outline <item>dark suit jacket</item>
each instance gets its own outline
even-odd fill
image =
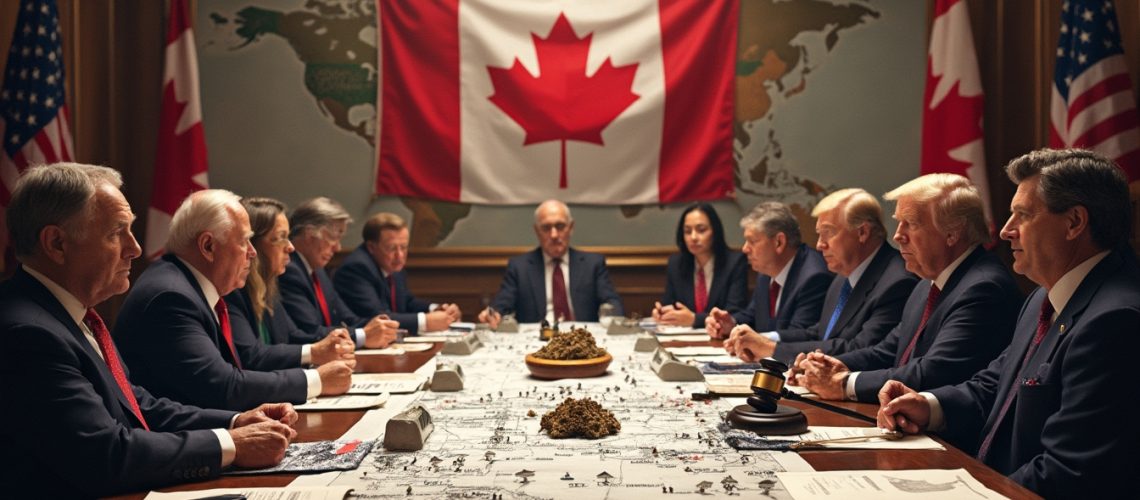
[[[733,315],[736,323],[750,325],[756,332],[763,332],[791,328],[805,328],[817,322],[827,289],[834,276],[827,268],[826,263],[818,252],[801,243],[792,262],[785,284],[781,289],[782,297],[775,319],[769,316],[769,289],[772,278],[763,274],[758,275],[756,286],[750,305]]]
[[[190,270],[171,254],[167,254],[147,268],[127,296],[115,325],[114,336],[137,382],[155,394],[198,406],[245,411],[267,402],[304,403],[307,393],[307,379],[300,368],[271,371],[236,368],[213,312]]]
[[[240,288],[224,297],[228,307],[234,343],[242,362],[242,368],[263,371],[268,371],[301,367],[301,344],[275,343],[267,345],[261,340],[259,326],[253,311],[252,303],[245,288]],[[281,320],[275,316],[280,311],[275,311],[273,318],[267,315],[270,337],[277,335],[274,326]],[[286,314],[280,313],[286,316],[285,320],[291,323]]]
[[[418,333],[418,313],[428,311],[431,304],[413,296],[408,288],[406,271],[396,272],[385,278],[371,255],[367,252],[366,245],[362,244],[347,256],[335,273],[333,280],[338,295],[354,314],[361,317],[372,317],[378,314],[387,314],[390,318],[399,322],[401,327],[412,334]],[[392,312],[389,280],[395,281],[397,312]]]
[[[141,386],[132,386],[139,406],[152,432],[144,431],[102,358],[55,297],[37,280],[19,268],[11,279],[0,285],[0,339],[4,344],[5,362],[0,365],[0,397],[6,404],[0,415],[0,478],[5,496],[16,498],[99,496],[143,490],[176,483],[218,476],[222,453],[217,438],[208,428],[228,428],[235,413],[197,408],[154,397]]]
[[[530,252],[511,258],[499,290],[491,306],[501,313],[515,313],[519,322],[531,323],[543,321],[546,314],[546,301],[544,263],[541,247]],[[569,286],[573,313],[576,321],[598,321],[598,307],[605,302],[615,306],[614,315],[624,315],[621,301],[610,280],[603,255],[570,249],[568,259],[570,263]]]
[[[850,293],[848,299],[827,340],[820,340],[838,303],[840,293],[847,277],[836,275],[828,290],[820,314],[818,323],[805,329],[790,329],[778,330],[781,340],[777,345],[773,357],[786,362],[792,362],[797,354],[818,349],[833,356],[861,348],[877,344],[898,324],[908,297],[919,280],[905,269],[905,262],[896,249],[884,242],[875,254],[857,283]]]
[[[860,371],[856,383],[857,399],[864,402],[877,402],[877,393],[887,380],[898,380],[917,391],[962,382],[992,361],[1009,343],[1022,296],[1007,268],[996,257],[979,246],[970,253],[949,278],[907,364],[901,367],[896,366],[920,324],[932,281],[923,279],[913,290],[905,306],[900,323],[878,344],[842,354],[837,357],[852,371]]]
[[[747,279],[748,263],[744,255],[737,252],[731,252],[723,259],[717,259],[714,264],[713,282],[708,286],[708,305],[704,313],[696,313],[692,327],[703,327],[709,310],[718,307],[731,313],[735,313],[747,307]],[[685,273],[681,268],[681,254],[675,254],[669,257],[666,273],[667,279],[664,295],[661,300],[662,305],[670,305],[680,302],[695,312],[694,283],[693,269]]]
[[[993,426],[999,426],[985,463],[1046,498],[1084,498],[1135,497],[1133,482],[1140,472],[1140,463],[1134,453],[1140,446],[1140,431],[1133,423],[1140,409],[1135,393],[1135,358],[1140,349],[1140,272],[1117,250],[1098,263],[1079,286],[1021,372],[1017,370],[1035,333],[1040,307],[1047,294],[1043,288],[1036,289],[1026,301],[1016,325],[1013,341],[999,357],[965,383],[931,390],[943,408],[947,431],[944,435],[967,450],[974,450]],[[996,418],[1010,390],[1018,390],[1015,400],[1000,423]],[[1032,385],[1013,380],[1033,380]]]
[[[362,327],[376,315],[356,316],[341,299],[335,288],[331,279],[323,268],[315,270],[330,313],[331,325],[325,325],[312,283],[299,254],[293,253],[284,273],[279,279],[279,289],[284,307],[297,328],[294,332],[295,336],[290,338],[290,343],[312,343],[324,338],[332,330],[338,328],[342,322],[351,327]]]

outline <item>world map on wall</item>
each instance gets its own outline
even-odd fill
[[[738,195],[789,203],[808,233],[813,226],[809,213],[815,202],[833,187],[786,168],[780,129],[773,124],[781,109],[790,105],[813,84],[813,75],[825,62],[828,55],[843,43],[846,32],[879,21],[881,13],[869,5],[852,3],[836,4],[823,0],[742,0],[736,67],[736,103],[734,127],[735,178]],[[258,46],[273,36],[286,41],[293,57],[303,65],[302,84],[311,102],[327,120],[327,124],[375,149],[377,83],[378,84],[375,0],[308,0],[301,6],[283,11],[250,3],[227,11],[201,6],[213,32],[226,31],[235,42],[228,50],[238,53]],[[400,202],[412,213],[412,246],[437,246],[471,210],[470,205],[403,198]],[[622,217],[637,217],[644,206],[621,206]]]

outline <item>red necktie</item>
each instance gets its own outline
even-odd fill
[[[978,460],[984,462],[992,444],[994,438],[1005,416],[1017,394],[1017,386],[1020,382],[1020,372],[1035,352],[1051,325],[1054,309],[1047,296],[1042,303],[1036,330],[1032,341],[1018,367],[1013,380],[1014,386],[1010,388],[1001,407],[997,418],[981,444],[977,456]]]
[[[573,319],[567,299],[565,282],[562,270],[560,264],[562,259],[553,259],[552,284],[552,298],[555,320],[558,321],[572,321]]]
[[[94,309],[88,309],[83,321],[91,330],[102,353],[110,371],[119,388],[126,398],[134,414],[141,423],[144,429],[149,430],[149,426],[144,419],[134,394],[113,344],[109,331],[100,317]]]
[[[780,284],[773,280],[770,284],[769,291],[769,317],[774,320],[776,316],[776,309],[777,299],[781,288]]]
[[[219,299],[215,307],[215,311],[217,314],[224,339],[230,351],[235,366],[240,370],[242,369],[240,358],[237,356],[232,337],[232,330],[228,314],[228,309],[224,300]]]
[[[331,326],[331,319],[327,303],[319,280],[315,271],[313,271],[311,275],[316,297],[324,320],[324,326]]]
[[[394,275],[389,275],[388,277],[390,296],[390,303],[392,313],[399,312],[397,309],[396,291],[395,280]]]
[[[926,324],[935,306],[940,295],[940,290],[933,282],[931,286],[920,323],[910,342],[904,351],[897,366],[903,366],[909,361]]]
[[[694,290],[694,301],[695,311],[698,313],[704,313],[707,307],[707,298],[708,293],[705,273],[702,267],[697,270],[695,287]]]

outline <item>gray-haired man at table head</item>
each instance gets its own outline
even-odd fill
[[[539,322],[545,319],[553,324],[556,320],[597,321],[599,306],[609,304],[613,306],[615,315],[623,314],[622,302],[609,278],[604,256],[571,248],[570,240],[574,227],[574,221],[566,204],[556,200],[546,200],[536,208],[534,219],[534,230],[540,246],[530,252],[510,259],[500,288],[490,308],[479,313],[479,321],[497,326],[503,313],[515,313],[519,322]]]
[[[1123,172],[1109,160],[1092,152],[1076,150],[1038,150],[1013,160],[1005,170],[1018,187],[1011,203],[1011,215],[1000,233],[1013,250],[1014,270],[1040,285],[1026,300],[1017,321],[1013,341],[996,360],[964,382],[917,393],[899,381],[890,381],[880,390],[879,426],[913,433],[922,430],[937,431],[968,452],[975,451],[978,459],[1045,498],[1134,498],[1140,463],[1134,454],[1140,446],[1140,428],[1133,423],[1140,410],[1135,387],[1135,360],[1140,348],[1140,275],[1126,243],[1131,226],[1129,192]]]
[[[990,239],[980,193],[965,177],[953,174],[929,174],[910,181],[885,195],[887,200],[897,200],[895,216],[898,222],[895,238],[908,270],[923,278],[908,297],[900,323],[879,343],[836,356],[815,352],[798,358],[790,382],[804,386],[826,399],[853,399],[866,402],[876,401],[879,388],[889,379],[897,379],[922,389],[963,381],[994,359],[1008,344],[1022,296],[1006,266],[981,245]]]
[[[817,350],[834,355],[876,344],[884,338],[899,321],[905,303],[918,278],[905,270],[905,263],[897,251],[886,242],[886,230],[882,222],[882,210],[877,198],[861,189],[851,188],[836,191],[820,200],[811,213],[817,218],[816,229],[819,236],[816,247],[827,263],[828,269],[836,274],[829,288],[817,323],[807,328],[790,328],[767,333],[757,333],[747,324],[736,325],[724,345],[730,353],[750,362],[767,357],[774,357],[786,362],[792,362],[798,354]]]
[[[92,307],[128,289],[131,261],[142,253],[130,229],[135,217],[121,192],[121,175],[110,168],[67,163],[28,169],[14,191],[6,215],[14,249],[22,265],[11,279],[0,285],[0,337],[4,341],[6,363],[0,364],[0,397],[8,406],[0,415],[0,477],[5,493],[14,497],[89,497],[123,493],[216,476],[229,464],[260,468],[279,462],[295,432],[289,427],[298,417],[289,404],[271,404],[240,414],[231,411],[207,410],[153,397],[146,389],[132,384],[104,323]]]
[[[719,308],[713,308],[706,320],[706,330],[712,338],[725,339],[736,325],[748,325],[753,331],[768,332],[784,329],[806,328],[817,322],[832,275],[820,253],[803,244],[798,222],[788,207],[780,202],[762,202],[754,207],[739,223],[744,231],[745,244],[742,249],[754,271],[759,274],[751,303],[741,311],[731,314]]]

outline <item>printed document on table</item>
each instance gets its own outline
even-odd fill
[[[381,394],[385,393],[396,394],[417,392],[427,381],[427,377],[411,373],[353,373],[352,382],[347,394]]]
[[[700,356],[729,356],[727,352],[723,347],[707,346],[688,346],[684,347],[667,347],[666,350],[675,356],[681,357]]]
[[[708,339],[707,331],[703,328],[698,328],[677,326],[657,325],[654,330],[657,335],[662,336],[686,335],[703,334],[704,339]]]
[[[227,495],[239,495],[249,500],[339,500],[345,498],[352,487],[343,486],[299,487],[288,486],[279,488],[225,488],[180,492],[150,492],[144,500],[188,500],[208,498],[223,498]]]
[[[387,393],[376,395],[345,395],[326,397],[320,397],[308,400],[306,403],[294,406],[295,411],[327,411],[364,409],[378,407],[385,404],[389,396]]]
[[[999,499],[1005,497],[987,488],[963,469],[947,470],[932,469],[928,470],[875,470],[853,471],[782,472],[775,474],[795,500],[835,499],[852,500],[883,500],[920,498],[924,500]]]

